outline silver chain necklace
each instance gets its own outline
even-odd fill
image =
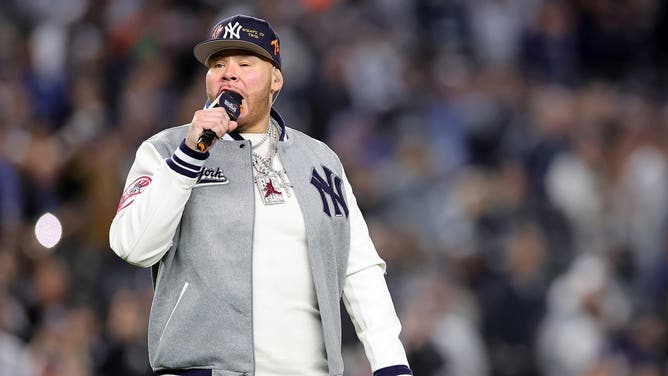
[[[272,127],[270,122],[270,125],[261,140],[257,142],[253,143],[252,148],[254,150],[266,142],[266,140],[270,137],[270,133],[272,133]]]
[[[252,148],[255,149],[269,139],[269,147],[266,156],[262,156],[254,151],[252,153],[252,163],[253,167],[256,172],[254,179],[260,195],[264,204],[267,205],[280,204],[285,202],[284,194],[290,198],[290,190],[293,186],[288,182],[285,170],[274,170],[273,165],[274,157],[277,155],[279,134],[276,126],[270,121],[268,129],[262,140],[254,144]]]

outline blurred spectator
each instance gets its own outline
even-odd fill
[[[539,331],[538,349],[542,371],[546,376],[557,375],[565,376],[574,375],[593,374],[595,369],[614,359],[614,342],[619,332],[629,321],[631,310],[631,299],[610,272],[608,264],[599,256],[587,254],[577,257],[567,272],[553,281],[548,292],[548,311]]]
[[[537,328],[545,313],[545,299],[547,284],[545,269],[546,249],[541,231],[530,223],[517,223],[508,233],[497,270],[492,269],[480,274],[473,283],[481,307],[482,319],[481,331],[486,341],[493,375],[534,375],[538,373],[538,363],[534,357]]]
[[[22,215],[22,199],[20,187],[20,182],[18,174],[14,167],[10,163],[0,156],[0,242],[4,244],[8,244],[17,237],[17,232],[20,226],[20,222]],[[0,143],[4,143],[1,136],[0,137]]]
[[[68,309],[66,300],[68,288],[68,277],[70,274],[66,265],[60,260],[54,257],[45,257],[36,264],[28,295],[27,306],[27,311],[32,329],[39,329],[45,327],[50,327],[51,323],[59,323],[64,322],[65,318],[68,314]],[[29,337],[31,338],[36,334],[32,332]]]
[[[6,331],[13,328],[9,323],[12,309],[15,304],[4,293],[0,293],[0,374],[6,375],[29,376],[37,376],[34,367],[35,363],[30,353],[21,339],[12,334],[12,330]]]
[[[88,308],[75,308],[59,317],[50,318],[48,322],[44,321],[33,337],[30,344],[31,352],[34,354],[38,375],[50,375],[59,376],[63,375],[83,376],[91,374],[93,360],[91,356],[91,352],[94,342],[96,325],[96,318]]]
[[[146,342],[146,323],[148,319],[146,304],[146,300],[142,300],[139,295],[127,290],[119,290],[114,295],[110,303],[105,335],[106,343],[103,359],[99,362],[97,374],[102,375],[126,375],[130,376],[151,375],[145,355],[147,351]]]
[[[466,292],[455,285],[439,272],[427,270],[405,286],[409,290],[406,294],[407,304],[401,317],[404,329],[404,336],[410,363],[416,374],[427,375],[486,375],[489,371],[487,355],[478,329],[477,314],[477,308]]]
[[[577,82],[579,71],[578,72],[579,63],[577,51],[577,37],[575,27],[576,21],[572,7],[568,1],[555,0],[557,1],[543,1],[522,38],[522,58],[529,77],[560,84],[571,85]]]

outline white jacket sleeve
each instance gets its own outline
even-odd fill
[[[126,261],[137,266],[148,267],[158,262],[171,247],[173,237],[180,221],[184,209],[203,164],[209,154],[196,152],[190,149],[182,142],[170,158],[163,159],[153,144],[144,141],[137,151],[135,160],[127,177],[124,191],[110,229],[110,246],[117,255]]]
[[[384,277],[385,269],[385,262],[380,258],[370,237],[367,225],[357,204],[348,180],[344,174],[343,178],[349,205],[351,233],[350,252],[346,279],[343,291],[343,301],[353,323],[358,337],[364,348],[366,355],[374,374],[385,375],[411,375],[404,347],[400,341],[399,336],[401,325],[398,318]]]

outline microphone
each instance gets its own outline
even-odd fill
[[[223,107],[231,120],[236,120],[240,114],[242,103],[242,97],[240,94],[230,91],[222,91],[207,108]],[[199,151],[203,152],[209,148],[217,136],[215,132],[209,129],[207,129],[202,132],[197,141],[196,145]]]

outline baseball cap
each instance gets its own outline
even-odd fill
[[[262,19],[244,15],[236,15],[224,19],[220,21],[212,28],[209,39],[199,43],[195,46],[193,51],[195,56],[201,63],[206,64],[207,60],[215,53],[223,50],[238,49],[248,51],[271,60],[280,70],[281,64],[279,42],[279,38],[269,23]]]

